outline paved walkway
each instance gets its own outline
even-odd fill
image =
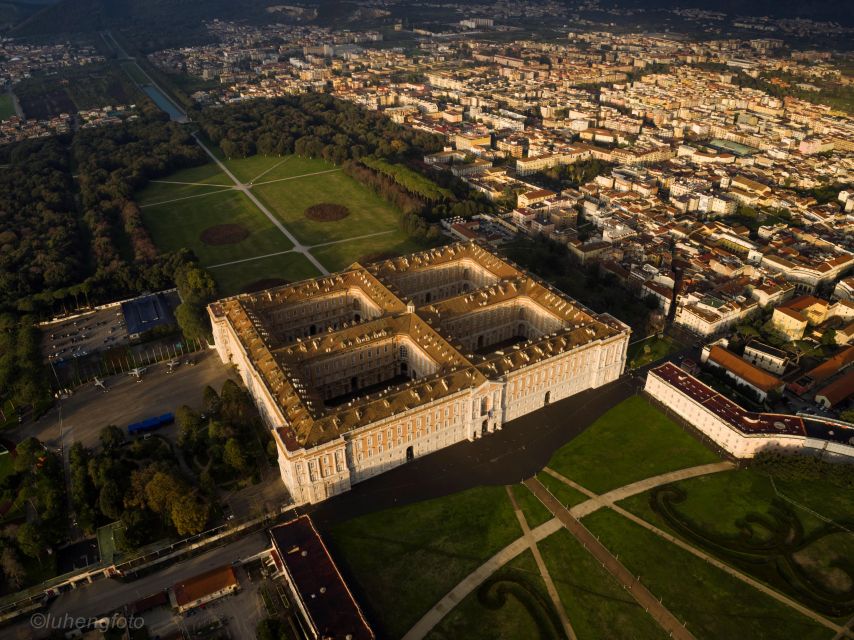
[[[616,503],[624,499],[662,485],[687,479],[733,469],[735,465],[729,462],[720,462],[688,468],[645,479],[599,495],[593,493],[557,472],[547,467],[544,471],[570,486],[588,495],[590,499],[571,508],[570,512],[573,517],[580,519],[603,507],[607,507],[639,525],[751,586],[828,628],[841,633],[840,637],[844,637],[845,629],[799,603],[672,535],[660,529],[620,507]]]
[[[539,551],[537,543],[532,534],[524,514],[517,503],[509,484],[506,490],[523,533],[523,537],[527,541],[547,590],[549,596],[563,626],[566,636],[571,640],[577,640],[577,638],[551,577]]]
[[[551,512],[559,519],[562,524],[607,571],[622,584],[628,592],[671,637],[683,640],[694,640],[694,637],[672,613],[603,545],[536,479],[532,478],[523,482]]]
[[[727,461],[697,466],[662,474],[641,480],[618,488],[600,495],[594,493],[546,466],[544,471],[573,488],[587,495],[590,499],[575,506],[570,509],[573,516],[580,519],[603,507],[610,507],[619,501],[662,485],[701,476],[734,469],[736,465]]]
[[[611,503],[610,507],[619,514],[679,547],[730,575],[744,582],[805,616],[838,633],[844,633],[844,628],[790,598],[724,563],[703,551],[692,546],[616,505]]]
[[[329,271],[312,255],[308,247],[302,245],[299,241],[265,205],[255,196],[250,187],[240,181],[228,168],[201,140],[198,134],[194,132],[193,136],[198,144],[205,152],[234,183],[236,189],[243,192],[283,235],[290,240],[293,245],[293,251],[304,255],[318,270],[322,275],[328,275]]]
[[[416,640],[422,638],[458,603],[494,572],[514,558],[526,548],[528,543],[523,536],[500,551],[464,579],[442,598],[431,610],[427,612],[405,636],[406,640]],[[569,513],[576,518],[580,518],[610,504],[608,500],[621,500],[654,487],[679,480],[721,471],[732,468],[732,464],[724,462],[698,466],[663,474],[621,487],[600,496],[549,468],[543,468],[546,472],[587,495],[590,499],[572,508]],[[555,518],[530,531],[537,543],[561,528],[561,522]]]
[[[497,553],[465,578],[450,592],[445,596],[418,621],[404,636],[402,640],[419,640],[424,637],[462,600],[498,569],[529,548],[529,539],[521,537]],[[530,531],[531,537],[538,542],[559,530],[562,525],[558,519],[554,518]]]

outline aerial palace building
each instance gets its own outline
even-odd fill
[[[504,423],[558,400],[615,381],[623,372],[631,329],[608,314],[597,315],[478,244],[456,244],[363,266],[357,263],[340,273],[222,300],[208,306],[216,347],[223,362],[235,365],[275,437],[283,481],[297,503],[314,503],[346,491],[355,483],[462,440],[472,440],[500,429]]]

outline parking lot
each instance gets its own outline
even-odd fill
[[[124,318],[120,306],[94,311],[75,317],[42,326],[43,333],[42,348],[44,358],[55,363],[61,363],[74,358],[84,357],[97,351],[129,343]]]
[[[173,412],[182,405],[186,404],[197,408],[201,406],[203,390],[208,384],[218,391],[227,378],[238,379],[230,368],[223,364],[214,350],[208,350],[190,356],[195,364],[191,366],[182,363],[170,374],[166,362],[147,366],[140,380],[125,373],[104,378],[105,391],[91,383],[77,389],[72,396],[58,402],[52,410],[35,422],[28,422],[16,427],[9,435],[15,442],[31,436],[41,439],[48,447],[68,450],[74,442],[79,442],[88,447],[98,444],[98,434],[103,427],[113,424],[125,430],[128,424],[168,412]],[[165,427],[162,434],[173,438],[174,427]]]

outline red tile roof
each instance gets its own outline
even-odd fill
[[[709,360],[725,369],[754,387],[767,393],[783,386],[783,381],[767,372],[749,363],[730,351],[718,345],[714,345],[710,351]]]

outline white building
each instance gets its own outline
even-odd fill
[[[209,306],[216,347],[224,363],[234,364],[275,437],[282,480],[297,503],[317,502],[348,490],[354,484],[433,451],[500,430],[503,424],[558,400],[617,379],[623,372],[631,329],[605,313],[598,316],[475,243],[453,245],[369,265],[355,264],[345,271],[262,292],[228,298]]]
[[[735,458],[751,458],[761,451],[770,450],[808,451],[834,456],[854,457],[854,428],[836,421],[781,414],[749,412],[704,384],[672,363],[668,362],[648,372],[645,391],[653,398],[697,429]]]

